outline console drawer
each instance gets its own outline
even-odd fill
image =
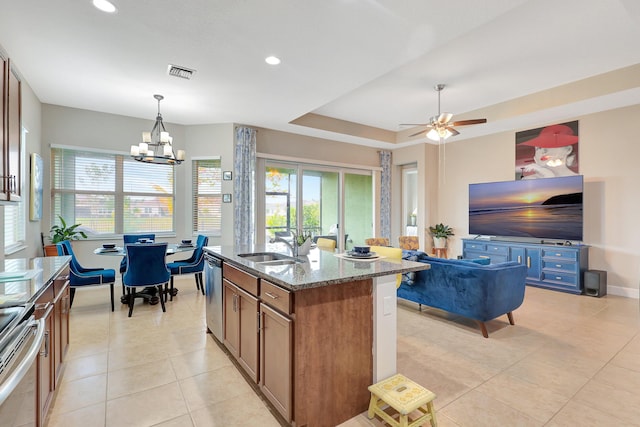
[[[487,245],[483,243],[475,243],[465,242],[464,245],[464,250],[485,251],[486,251],[486,249]]]
[[[488,246],[487,244],[487,251],[491,254],[509,255],[509,248],[508,246],[498,245],[493,245],[489,244]]]
[[[556,260],[544,259],[543,262],[543,269],[549,270],[569,272],[576,272],[577,263],[573,261],[561,260]]]
[[[542,276],[542,280],[548,282],[567,284],[574,286],[578,285],[577,275],[560,272],[543,271]]]
[[[553,249],[548,249],[544,248],[543,251],[543,257],[568,259],[570,260],[577,261],[578,252],[573,250]]]

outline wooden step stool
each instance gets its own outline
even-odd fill
[[[400,374],[396,375],[368,387],[371,394],[371,398],[368,413],[369,419],[373,419],[376,414],[392,426],[399,427],[413,427],[423,425],[426,421],[430,421],[432,427],[436,427],[437,424],[433,402],[436,396],[434,393],[419,385]],[[399,421],[397,421],[383,409],[387,409],[387,405],[396,410],[400,414]],[[418,411],[421,415],[409,423],[409,417],[414,411]]]

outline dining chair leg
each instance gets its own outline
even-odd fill
[[[132,315],[134,303],[136,290],[135,288],[128,287],[127,290],[128,298],[128,302],[129,308],[128,317],[131,317]]]
[[[69,309],[71,309],[74,299],[76,289],[73,287],[71,287],[70,290],[70,296]]]
[[[113,313],[114,311],[114,282],[110,283],[110,289],[111,305],[111,309]]]
[[[197,289],[199,289],[201,291],[202,295],[205,295],[205,290],[203,282],[203,276],[202,272],[198,272],[197,274],[196,272],[196,277]]]
[[[163,313],[164,312],[166,312],[165,304],[164,299],[161,294],[160,301]],[[163,290],[164,285],[158,285],[157,287],[160,294],[162,293],[162,288]]]
[[[174,278],[172,275],[170,278],[170,290],[169,292],[170,296],[169,300],[172,301],[173,301],[173,297],[174,291],[173,293],[174,285]]]

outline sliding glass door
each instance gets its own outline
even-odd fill
[[[351,248],[355,244],[362,244],[365,238],[373,235],[373,188],[371,171],[348,170],[323,166],[295,163],[268,161],[264,162],[264,218],[259,218],[259,222],[264,224],[264,241],[268,242],[275,237],[291,238],[290,230],[301,230],[312,235],[316,240],[319,236],[336,240],[336,246],[341,249]]]

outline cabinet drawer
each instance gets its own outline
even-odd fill
[[[487,245],[483,243],[471,243],[465,242],[464,246],[464,250],[484,251],[486,251],[486,249]]]
[[[567,259],[576,261],[577,259],[578,252],[573,250],[553,249],[543,249],[543,257]]]
[[[489,254],[493,254],[508,255],[509,251],[509,247],[507,246],[497,245],[493,245],[489,244],[491,245],[487,245],[487,251]]]
[[[271,283],[263,279],[260,290],[260,299],[266,304],[275,308],[288,315],[293,312],[293,303],[292,296],[290,292]]]
[[[560,272],[543,271],[542,278],[543,281],[559,283],[569,284],[573,286],[577,285],[577,277],[575,274],[571,274]]]
[[[573,261],[565,260],[553,260],[547,259],[543,261],[543,268],[547,270],[561,271],[573,273],[577,272],[577,263]]]
[[[255,296],[258,296],[259,292],[258,278],[235,267],[227,263],[223,263],[223,277],[227,279],[231,282],[235,284],[247,292]]]

